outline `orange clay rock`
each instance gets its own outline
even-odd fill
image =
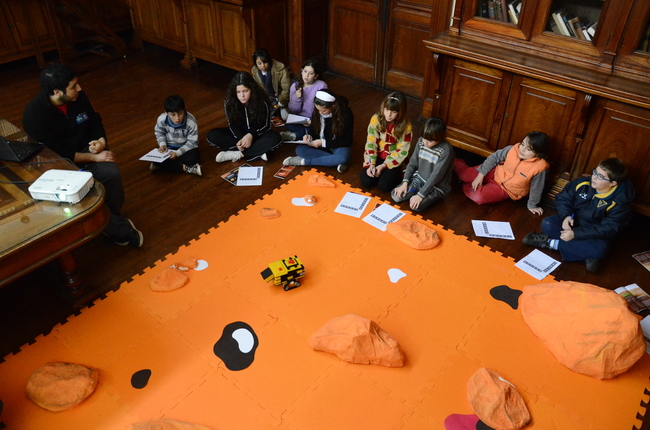
[[[435,248],[440,242],[437,232],[433,229],[419,222],[412,220],[405,220],[387,224],[386,231],[405,244],[415,249],[423,250]]]
[[[210,430],[209,428],[199,425],[186,423],[178,421],[166,419],[157,420],[137,423],[132,424],[127,427],[127,430]]]
[[[54,412],[66,410],[74,407],[83,401],[94,391],[98,381],[99,375],[98,371],[77,364],[57,362],[49,362],[32,373],[28,379],[26,387],[26,393],[38,406]]]
[[[260,216],[265,219],[270,219],[277,218],[281,216],[280,212],[276,209],[272,208],[261,208],[259,212]]]
[[[563,365],[574,371],[600,379],[610,379],[626,371],[644,355],[646,346],[637,316],[628,310],[625,299],[616,293],[594,285],[575,282],[561,282],[525,286],[519,300],[522,316],[533,332]]]
[[[503,378],[496,371],[481,367],[468,381],[468,400],[474,413],[487,425],[496,430],[516,430],[522,428],[530,422],[531,417],[523,399],[514,386]]]
[[[179,262],[174,265],[176,267],[180,270],[183,271],[196,268],[198,264],[198,263],[197,259],[193,258],[185,258]]]
[[[327,179],[318,174],[313,174],[315,175],[310,176],[308,180],[308,185],[317,187],[328,188],[335,188],[335,184]]]
[[[361,364],[377,364],[389,367],[402,367],[404,363],[404,355],[397,341],[373,321],[353,314],[348,314],[330,320],[310,337],[309,344],[314,350],[329,352],[334,354],[344,361]]]
[[[171,291],[180,288],[186,284],[189,279],[186,274],[172,266],[165,269],[150,280],[150,286],[153,291],[160,291],[158,292]]]

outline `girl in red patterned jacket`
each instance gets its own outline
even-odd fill
[[[412,138],[412,127],[407,115],[407,102],[405,96],[399,92],[392,92],[384,99],[377,114],[372,116],[368,129],[368,135],[364,153],[364,162],[360,177],[362,187],[368,189],[378,186],[383,192],[389,192],[402,181],[402,173],[400,167],[407,158]]]

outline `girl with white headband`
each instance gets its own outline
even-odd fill
[[[376,114],[372,117],[368,129],[368,135],[365,147],[363,168],[360,175],[361,184],[363,188],[369,189],[379,186],[381,191],[389,192],[401,182],[402,174],[400,167],[407,158],[412,138],[412,127],[407,115],[407,102],[405,96],[399,92],[394,92],[387,95]]]
[[[304,144],[298,144],[296,148],[297,156],[286,158],[283,163],[286,166],[337,166],[337,170],[341,173],[347,170],[353,134],[353,126],[354,120],[353,115],[346,102],[342,97],[337,98],[330,90],[325,89],[316,92],[314,103],[314,109],[308,134],[303,137]]]

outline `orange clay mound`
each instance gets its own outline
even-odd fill
[[[26,392],[30,399],[44,409],[57,412],[73,408],[87,398],[95,389],[99,376],[98,371],[77,364],[57,362],[50,362],[33,372],[28,379],[26,387]]]
[[[211,430],[204,426],[193,424],[186,423],[178,421],[165,419],[151,421],[136,423],[132,424],[127,427],[127,430]]]
[[[318,174],[317,174],[310,176],[308,181],[308,185],[317,187],[328,188],[335,188],[335,184],[327,179]]]
[[[525,286],[519,301],[522,316],[533,332],[563,365],[576,372],[600,379],[610,379],[626,371],[636,363],[645,353],[646,345],[639,323],[639,318],[628,309],[625,299],[614,292],[594,285],[568,281],[557,283],[531,285]]]
[[[153,291],[160,291],[158,292],[171,291],[180,288],[186,284],[189,279],[186,274],[173,267],[168,267],[151,279],[150,286]]]
[[[368,319],[352,314],[348,314],[330,320],[310,337],[309,344],[314,350],[329,352],[334,354],[344,361],[361,364],[377,364],[389,367],[402,367],[404,363],[404,355],[397,341],[374,322]]]
[[[468,400],[474,413],[487,425],[496,430],[517,430],[528,424],[531,419],[529,412],[523,399],[514,386],[501,377],[499,373],[491,369],[481,368],[468,380]]]
[[[387,225],[386,231],[405,244],[412,248],[422,250],[431,249],[437,246],[441,242],[436,231],[423,224],[413,220],[405,220],[391,223]]]
[[[193,258],[187,258],[182,260],[174,265],[175,266],[180,270],[184,270],[193,269],[197,267],[198,263],[197,259]]]
[[[276,209],[272,208],[261,208],[259,212],[260,216],[265,219],[270,219],[277,218],[281,216],[280,212]]]

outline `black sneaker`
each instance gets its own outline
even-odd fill
[[[523,239],[523,244],[534,247],[544,249],[549,249],[548,242],[549,237],[543,233],[539,233],[530,232]]]
[[[586,267],[587,271],[591,273],[595,273],[597,272],[599,268],[601,263],[601,259],[590,258],[585,260]]]
[[[337,166],[337,171],[340,173],[345,173],[348,169],[348,165],[346,164],[341,164]]]
[[[138,248],[143,246],[143,236],[142,232],[136,229],[133,223],[129,218],[128,220],[131,226],[131,228],[127,236],[127,240],[123,242],[119,242],[115,241],[116,245],[123,246],[130,245]]]

